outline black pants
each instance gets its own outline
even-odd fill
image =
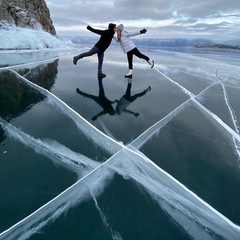
[[[86,52],[82,53],[79,55],[78,56],[79,59],[86,57],[93,56],[91,55],[97,54],[98,56],[98,74],[101,73],[102,73],[102,69],[104,56],[104,52],[101,51],[98,47],[94,46],[92,49]]]
[[[140,52],[136,47],[135,48],[128,52],[127,51],[127,55],[128,61],[129,69],[133,69],[133,55],[137,56],[139,58],[143,59],[147,61],[149,61],[149,57],[148,57]]]

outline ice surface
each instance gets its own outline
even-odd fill
[[[122,146],[121,145],[120,143],[116,141],[111,139],[111,138],[104,134],[88,122],[79,114],[62,101],[53,94],[47,90],[29,81],[25,78],[17,73],[16,71],[12,70],[11,71],[13,72],[22,79],[28,84],[40,92],[44,95],[48,97],[48,102],[51,104],[56,106],[61,111],[69,116],[75,122],[78,127],[84,134],[90,138],[100,146],[108,151],[113,154],[120,150]],[[93,130],[89,130],[93,128]]]
[[[23,240],[29,231],[32,232],[29,228],[39,229],[42,225],[47,223],[50,219],[54,219],[60,214],[77,203],[71,199],[84,199],[88,196],[88,192],[82,190],[82,181],[87,182],[87,188],[95,189],[92,194],[99,194],[105,187],[104,181],[109,178],[108,171],[104,170],[106,164],[110,170],[113,170],[125,177],[133,179],[147,189],[159,203],[162,208],[166,211],[182,225],[190,235],[196,239],[211,239],[211,235],[201,229],[207,228],[215,233],[225,237],[231,236],[233,240],[240,233],[238,227],[233,224],[227,219],[219,213],[174,179],[169,175],[164,172],[143,155],[132,148],[127,149],[123,145],[123,149],[113,157],[101,165],[101,174],[93,178],[93,172],[77,182],[78,183],[70,188],[62,194],[27,218],[6,232],[2,234],[3,237],[8,236],[21,239],[20,232],[24,231]],[[21,134],[25,143],[29,146],[37,149],[37,151],[43,151],[42,142],[34,142],[32,138],[28,141],[29,136]],[[87,132],[96,132],[100,135],[99,131],[89,124]],[[50,146],[51,151],[47,151],[48,154],[55,149],[59,152],[59,148],[54,145]],[[70,160],[70,164],[74,164],[74,158],[72,161],[65,156],[64,158],[66,163]],[[15,129],[13,136],[19,136],[19,131]],[[168,115],[172,117],[178,112],[174,111]],[[99,137],[94,137],[92,140],[98,143]],[[87,165],[95,166],[91,162],[87,160]],[[178,108],[179,112],[188,101]],[[108,145],[115,145],[113,139]],[[81,191],[77,190],[79,183],[81,186]],[[143,141],[146,142],[148,138],[145,136]],[[167,121],[169,117],[164,120],[165,125]],[[214,225],[217,218],[218,225]],[[94,172],[98,172],[98,166]],[[65,110],[69,108],[65,105]],[[16,230],[19,235],[15,235]],[[52,155],[60,155],[56,153]],[[119,153],[121,157],[119,161]],[[156,194],[160,191],[160,195]],[[27,225],[30,224],[28,230]],[[24,224],[24,228],[20,227]],[[88,178],[92,179],[89,182]],[[69,153],[64,151],[67,155]],[[213,113],[207,113],[210,115]],[[157,130],[159,131],[159,125]]]
[[[34,65],[57,58],[61,60],[61,56],[54,56],[44,59],[35,60],[31,62],[13,66],[1,67],[0,71],[10,71],[32,88],[46,96],[48,103],[72,120],[80,131],[89,138],[92,142],[112,155],[108,160],[100,164],[95,161],[73,151],[58,142],[51,140],[36,139],[1,119],[0,125],[9,136],[17,141],[67,168],[77,173],[80,179],[66,190],[25,218],[0,234],[0,239],[27,239],[60,216],[84,201],[93,199],[97,210],[107,230],[111,233],[112,239],[123,239],[121,235],[111,226],[99,205],[97,199],[111,182],[116,173],[126,179],[130,179],[147,191],[150,195],[169,216],[187,232],[189,236],[195,239],[214,239],[220,237],[226,239],[239,239],[240,233],[240,228],[169,174],[154,163],[138,149],[144,145],[155,135],[160,134],[161,129],[188,106],[194,106],[212,122],[230,140],[238,158],[240,158],[239,151],[240,142],[238,117],[231,103],[225,85],[226,80],[229,84],[236,85],[235,79],[230,79],[232,75],[238,71],[234,66],[224,66],[229,68],[228,74],[220,71],[216,73],[206,66],[205,71],[200,73],[209,77],[211,83],[198,94],[193,94],[187,87],[171,78],[171,67],[163,73],[157,65],[154,70],[186,95],[187,99],[176,108],[146,130],[137,138],[127,145],[115,140],[109,129],[100,121],[102,127],[108,135],[104,134],[63,101],[51,92],[33,83],[16,71],[16,68],[26,67],[30,69]],[[230,114],[234,129],[230,127],[218,116],[204,105],[205,94],[215,85],[221,85],[224,96],[224,101]],[[28,44],[33,49],[40,48],[38,41]],[[14,47],[17,41],[10,42]],[[193,68],[195,63],[189,61]],[[31,33],[26,31],[24,36]],[[22,46],[20,42],[17,48]]]
[[[100,208],[98,204],[97,200],[94,194],[88,185],[86,184],[88,188],[90,194],[94,201],[96,207],[101,217],[103,222],[106,227],[110,232],[112,236],[113,239],[116,240],[122,240],[122,239],[121,235],[117,232],[112,230],[112,229],[108,222],[106,217],[103,212]]]
[[[85,174],[96,168],[96,167],[100,165],[96,162],[78,153],[76,153],[55,141],[51,140],[45,140],[35,139],[27,134],[18,129],[12,125],[7,123],[7,122],[0,118],[0,124],[9,136],[9,137],[14,139],[20,142],[28,147],[30,147],[36,151],[36,153],[43,155],[50,158],[57,164],[62,164],[66,167],[75,172],[80,176],[85,172]]]

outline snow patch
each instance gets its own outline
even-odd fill
[[[66,38],[64,39],[60,39],[55,36],[52,35],[45,31],[41,30],[35,30],[17,27],[6,23],[5,21],[0,21],[0,27],[1,25],[2,29],[0,32],[0,50],[18,50],[43,49],[47,49],[64,48],[68,47],[73,46],[73,44],[70,40]]]

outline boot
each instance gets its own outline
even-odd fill
[[[74,56],[73,59],[73,64],[76,65],[78,60],[79,60],[78,56]]]
[[[106,74],[102,73],[98,73],[98,77],[101,78],[105,78],[106,76]]]
[[[154,61],[150,59],[149,59],[148,63],[151,67],[152,69],[154,66]]]
[[[132,69],[129,69],[128,73],[125,75],[125,78],[132,78]]]

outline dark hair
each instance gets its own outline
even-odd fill
[[[117,25],[113,23],[109,23],[108,28],[108,29],[113,31],[116,26]]]

